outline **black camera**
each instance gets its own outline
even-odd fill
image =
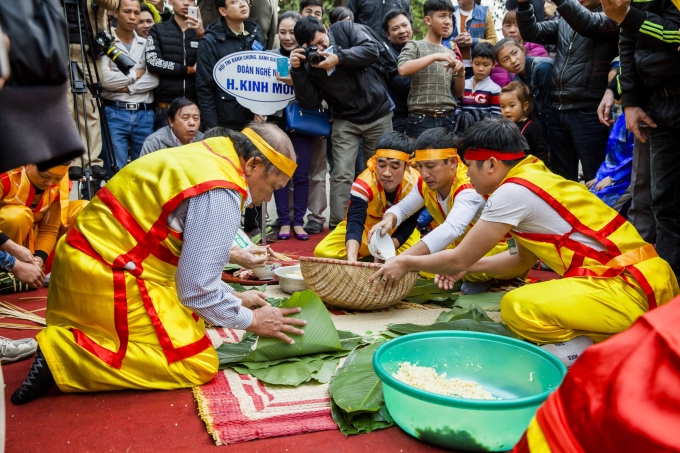
[[[310,65],[317,65],[321,63],[326,58],[319,54],[319,50],[317,46],[309,46],[305,48],[305,56]]]
[[[130,69],[136,65],[136,62],[119,49],[113,44],[113,39],[109,32],[105,31],[100,31],[97,35],[94,41],[95,51],[96,58],[106,55],[112,60],[123,74],[128,75]]]

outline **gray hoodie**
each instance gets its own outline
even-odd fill
[[[165,126],[152,134],[146,139],[141,150],[140,157],[153,152],[164,149],[177,147],[178,146],[173,137],[170,126]],[[203,133],[198,130],[192,142],[192,143],[203,140]]]

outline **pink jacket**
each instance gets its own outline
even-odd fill
[[[497,62],[490,75],[491,79],[502,88],[514,80],[515,74],[507,72]],[[542,45],[528,42],[524,42],[525,52],[527,56],[548,57],[548,53]]]

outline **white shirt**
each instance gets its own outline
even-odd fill
[[[458,34],[462,33],[461,32],[461,20],[464,20],[466,25],[466,32],[470,33],[467,27],[467,22],[471,17],[473,11],[463,11],[462,8],[458,8],[453,14],[453,17],[455,22],[456,30],[458,30]],[[471,67],[471,60],[465,58],[463,61],[465,67]]]
[[[473,189],[463,189],[456,196],[451,211],[448,213],[448,197],[443,200],[438,192],[437,195],[438,202],[446,217],[446,221],[421,240],[428,248],[431,253],[439,252],[462,236],[472,221],[476,221],[480,216],[485,204],[485,199]],[[404,199],[386,211],[397,216],[397,226],[424,206],[424,199],[416,187],[408,193]]]
[[[137,63],[127,75],[122,73],[111,59],[105,55],[98,60],[99,70],[101,75],[103,88],[102,97],[108,100],[135,103],[153,103],[153,91],[159,84],[158,76],[147,71],[141,78],[137,79],[136,69],[146,69],[145,49],[147,40],[134,32],[134,38],[129,52],[112,29],[115,46]],[[122,93],[116,91],[127,87],[130,93]]]
[[[512,225],[512,231],[520,233],[529,233],[559,235],[560,236],[569,233],[572,229],[568,222],[561,217],[554,208],[533,192],[524,186],[512,183],[505,183],[498,188],[489,198],[483,210],[480,220],[497,223],[502,223]],[[606,251],[605,247],[593,238],[576,232],[571,234],[570,238],[587,246],[599,251]]]

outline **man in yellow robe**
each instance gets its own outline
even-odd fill
[[[65,233],[87,202],[83,200],[69,201],[70,181],[65,176],[68,170],[68,165],[57,166],[41,172],[35,165],[27,165],[0,175],[0,248],[24,262],[36,262],[41,268],[54,248],[58,238]]]
[[[402,133],[392,131],[384,134],[378,139],[376,154],[367,162],[367,169],[362,172],[353,183],[346,218],[327,236],[317,246],[314,251],[314,256],[318,257],[353,261],[370,256],[368,248],[368,233],[374,225],[380,221],[386,210],[401,200],[417,187],[420,178],[417,170],[410,167],[410,156],[414,150],[411,139]],[[420,240],[420,233],[416,230],[418,214],[414,214],[397,228],[392,228],[390,232],[397,254],[402,253]]]
[[[58,245],[48,295],[47,328],[38,335],[39,349],[26,381],[11,397],[13,404],[23,404],[42,395],[55,383],[64,392],[82,392],[124,389],[171,389],[201,385],[211,380],[218,371],[217,355],[205,332],[204,319],[215,325],[247,330],[262,336],[274,336],[292,344],[292,339],[283,332],[301,334],[305,321],[285,316],[301,310],[275,308],[266,303],[263,294],[255,291],[238,294],[220,280],[222,268],[229,260],[231,247],[240,223],[240,213],[245,206],[271,200],[273,191],[286,186],[296,167],[294,150],[286,134],[274,125],[253,123],[241,133],[230,131],[229,137],[219,137],[145,156],[122,169],[97,195],[79,215],[75,224]]]
[[[538,158],[524,155],[528,145],[514,124],[504,119],[487,119],[467,129],[460,144],[468,165],[471,182],[480,194],[490,195],[482,215],[457,247],[425,257],[403,255],[389,260],[370,280],[378,282],[378,287],[389,288],[408,271],[423,270],[439,274],[435,280],[444,288],[449,288],[467,272],[509,272],[521,270],[540,259],[564,278],[524,286],[507,293],[501,301],[501,314],[505,323],[517,334],[530,341],[541,344],[570,367],[587,346],[624,330],[648,310],[669,301],[679,293],[678,283],[669,264],[658,256],[652,245],[645,243],[633,226],[580,184],[565,179],[549,171]],[[509,232],[508,251],[492,256],[484,256]]]
[[[444,127],[429,129],[419,136],[415,143],[415,156],[413,160],[421,175],[417,188],[393,206],[387,210],[381,221],[374,225],[369,233],[369,238],[377,232],[383,236],[386,230],[401,225],[403,221],[416,213],[425,206],[434,218],[433,231],[423,238],[404,253],[408,255],[427,255],[456,247],[462,240],[473,224],[480,216],[486,200],[475,191],[467,175],[467,167],[457,153],[456,146],[456,136]],[[466,275],[462,287],[463,293],[470,294],[485,292],[492,284],[494,278],[505,280],[523,276],[528,269],[518,273],[489,275],[482,273],[471,273]],[[489,254],[500,253],[508,248],[502,240]],[[434,278],[432,274],[422,273],[426,278]]]

